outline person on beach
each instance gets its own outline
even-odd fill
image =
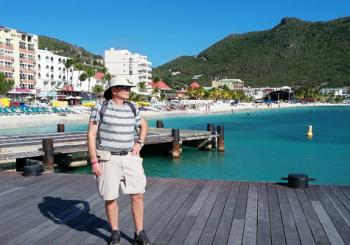
[[[88,135],[88,146],[92,167],[92,171],[96,178],[99,193],[104,200],[106,213],[111,229],[111,234],[110,245],[120,244],[120,235],[118,219],[118,206],[117,199],[119,196],[119,189],[125,194],[129,194],[131,199],[131,210],[135,227],[134,240],[134,244],[141,245],[148,245],[152,244],[148,238],[143,228],[144,206],[144,198],[143,193],[145,192],[146,180],[142,164],[142,159],[139,155],[144,143],[148,129],[147,121],[141,116],[140,112],[135,106],[128,101],[131,87],[135,87],[128,79],[112,78],[107,89],[104,93],[105,101],[97,103],[96,107],[92,110],[89,122]],[[138,138],[134,141],[134,133],[136,130],[138,134]]]

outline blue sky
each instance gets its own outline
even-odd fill
[[[113,47],[117,49],[125,49],[147,55],[155,67],[182,55],[194,55],[230,34],[270,29],[277,24],[284,17],[295,17],[309,21],[324,21],[346,16],[350,16],[350,0],[247,0],[243,1],[227,0],[217,0],[213,1],[205,0],[176,0],[171,1],[147,0],[124,1],[118,0],[31,0],[0,0],[0,26],[4,26],[35,34],[44,35],[57,38],[82,47],[94,53],[103,55],[105,49]]]

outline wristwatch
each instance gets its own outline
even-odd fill
[[[144,142],[140,139],[136,142],[139,143],[141,146],[142,148],[144,146]]]

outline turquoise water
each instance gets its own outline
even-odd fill
[[[169,157],[158,155],[147,155],[144,159],[144,166],[146,174],[150,176],[182,178],[213,179],[252,181],[269,181],[276,182],[289,173],[304,173],[315,178],[317,184],[329,184],[350,185],[350,107],[315,107],[311,108],[282,109],[270,111],[241,112],[232,114],[167,118],[163,119],[165,126],[169,128],[180,128],[206,130],[206,124],[225,125],[225,153],[200,151],[190,148],[185,148],[180,159],[174,160]],[[56,129],[54,124],[46,127],[35,128],[36,132],[52,132]],[[306,132],[308,124],[313,125],[314,135],[312,140],[307,139]],[[86,130],[86,125],[66,125],[67,130]],[[21,133],[33,132],[34,129],[21,129]],[[78,170],[80,172],[89,172],[89,166]],[[151,120],[149,125],[154,126],[156,121]],[[4,133],[0,129],[0,134]]]

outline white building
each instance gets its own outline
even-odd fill
[[[347,88],[322,88],[320,91],[321,94],[326,95],[330,95],[332,94],[336,96],[346,96],[347,94]]]
[[[36,88],[42,91],[55,91],[62,90],[65,85],[71,85],[72,82],[73,68],[70,68],[67,75],[67,70],[64,65],[65,61],[70,58],[63,56],[57,55],[47,50],[38,50],[37,58],[38,62],[37,69],[38,67],[37,75],[37,79]],[[69,77],[67,80],[68,75]]]
[[[212,81],[212,87],[213,87],[217,88],[226,86],[228,89],[233,90],[243,90],[244,85],[244,81],[243,81],[240,79],[219,79],[221,80],[216,80]]]
[[[105,54],[104,58],[105,66],[108,70],[111,75],[118,77],[123,77],[128,79],[136,85],[141,82],[145,82],[147,84],[152,81],[152,69],[151,67],[152,63],[148,60],[147,56],[144,56],[134,52],[134,54],[127,50],[115,50],[112,48],[109,50],[105,50]]]
[[[292,91],[291,87],[287,86],[279,87],[268,87],[252,88],[249,86],[243,88],[244,93],[249,97],[253,98],[254,99],[262,99],[267,94],[274,91],[281,91],[292,92]]]
[[[72,67],[67,71],[64,64],[66,60],[71,58],[68,57],[57,55],[50,51],[46,50],[38,50],[38,57],[37,55],[38,65],[36,89],[42,94],[45,94],[45,92],[60,91],[64,91],[87,92],[91,91],[93,87],[97,84],[101,84],[100,80],[94,77],[86,79],[86,81],[80,81],[79,76],[84,72],[75,70]]]

